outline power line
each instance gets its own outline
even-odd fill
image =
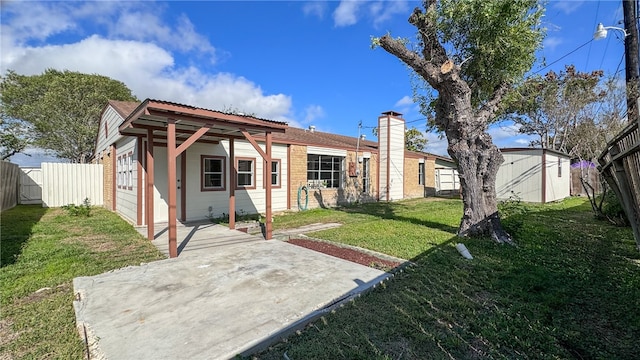
[[[594,26],[597,25],[597,21],[599,16],[599,12],[600,2],[599,0],[597,3],[596,13],[594,21]],[[590,54],[592,46],[593,43],[590,43],[587,55],[585,68],[587,68],[588,69]]]
[[[405,125],[408,124],[426,120],[426,117],[422,117],[422,118],[415,119],[410,121],[406,121],[403,123],[393,124],[389,125],[390,127],[395,126]],[[373,129],[377,128],[377,126],[362,126],[362,128]]]
[[[534,72],[534,74],[537,74],[555,64],[561,60],[574,53],[580,49],[587,45],[593,41],[593,39],[591,39],[586,42],[575,49],[566,54],[542,68]]]

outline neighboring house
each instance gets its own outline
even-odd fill
[[[504,161],[497,174],[496,183],[496,191],[498,200],[507,200],[511,198],[517,198],[523,201],[530,202],[545,203],[563,199],[570,196],[570,159],[568,154],[546,149],[522,148],[505,148],[499,150],[503,153]]]
[[[154,237],[154,223],[169,222],[170,249],[176,220],[191,221],[228,215],[231,229],[235,227],[235,214],[266,213],[266,237],[271,238],[271,211],[294,210],[368,201],[389,201],[436,194],[435,170],[437,162],[452,164],[447,158],[425,153],[408,152],[404,148],[405,123],[399,113],[388,111],[379,116],[379,142],[305,129],[289,127],[284,123],[236,114],[231,114],[163,101],[147,99],[141,103],[110,101],[102,111],[94,161],[104,164],[105,184],[105,205],[137,225],[148,225],[148,238]]]

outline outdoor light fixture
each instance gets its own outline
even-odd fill
[[[594,39],[597,40],[606,38],[609,29],[610,30],[617,30],[622,31],[625,37],[629,35],[624,28],[609,26],[605,27],[602,23],[599,23],[593,36]]]

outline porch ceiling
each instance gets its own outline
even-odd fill
[[[124,121],[119,127],[120,134],[128,136],[146,136],[150,128],[153,132],[154,141],[164,143],[167,138],[167,124],[170,119],[174,120],[176,125],[176,140],[178,144],[187,139],[198,130],[204,127],[210,129],[197,141],[202,142],[217,142],[224,139],[235,138],[245,138],[240,129],[246,130],[250,135],[262,135],[266,132],[278,133],[286,131],[287,123],[261,119],[250,116],[231,114],[163,101],[148,99],[140,104]]]

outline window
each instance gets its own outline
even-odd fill
[[[130,152],[127,157],[127,185],[129,189],[133,189],[133,154],[134,153]]]
[[[558,177],[562,177],[562,162],[561,158],[558,158]]]
[[[418,181],[419,185],[424,185],[425,183],[425,164],[423,163],[419,163],[418,174]]]
[[[237,158],[236,162],[237,168],[237,188],[245,188],[243,189],[251,188],[255,188],[255,158]]]
[[[370,181],[370,159],[368,158],[363,158],[363,187],[362,192],[365,193],[369,193]]]
[[[271,183],[273,187],[280,187],[280,160],[272,159],[271,166]]]
[[[324,186],[330,188],[339,188],[341,184],[341,179],[342,165],[343,157],[321,155],[307,154],[307,178],[308,182]]]
[[[120,188],[121,188],[123,184],[122,171],[122,157],[117,157],[116,169],[117,175],[117,187]]]
[[[225,190],[225,158],[223,157],[201,155],[201,191],[218,191]]]

